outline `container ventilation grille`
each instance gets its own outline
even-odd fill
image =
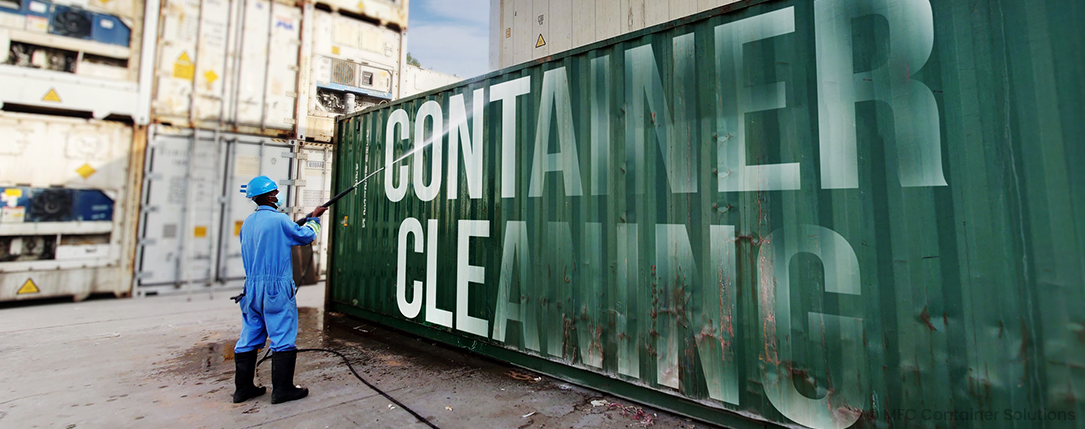
[[[80,9],[64,7],[58,7],[55,14],[52,29],[52,33],[63,36],[76,38],[87,39],[91,37],[92,23],[91,24],[92,16],[90,12]]]
[[[333,61],[332,68],[331,79],[333,83],[354,86],[356,85],[355,80],[355,65],[349,62],[343,61]]]

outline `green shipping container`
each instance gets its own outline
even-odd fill
[[[887,427],[1085,427],[1085,24],[1085,2],[1074,0],[787,0],[742,2],[344,117],[338,122],[335,185],[338,191],[369,175],[373,177],[333,209],[328,309],[367,318],[433,339],[664,408],[730,426]]]

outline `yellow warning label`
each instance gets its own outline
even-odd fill
[[[52,88],[43,96],[42,101],[61,102],[61,100],[55,89]]]
[[[234,236],[240,236],[242,225],[243,227],[243,221],[235,221],[234,234]]]
[[[537,48],[544,46],[546,43],[544,39],[542,34],[540,34],[537,40],[537,42],[535,46]]]
[[[216,73],[212,70],[209,70],[203,75],[209,84],[214,82],[214,81],[218,79],[218,77]]]
[[[87,179],[97,171],[93,167],[86,163],[79,168],[75,171],[85,179]]]
[[[4,191],[4,195],[8,197],[13,197],[18,198],[22,196],[22,189],[16,188],[6,188]]]
[[[332,46],[332,47],[331,51],[333,55],[340,55],[341,50],[339,46]]]
[[[173,76],[177,78],[186,79],[193,79],[195,72],[195,66],[190,59],[186,52],[183,52],[174,63],[174,67]]]
[[[21,288],[17,291],[17,295],[26,294],[38,293],[41,291],[32,280],[33,279],[28,278]]]
[[[207,227],[205,226],[196,226],[194,229],[194,237],[199,238],[205,238],[207,235]]]

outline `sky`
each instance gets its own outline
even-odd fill
[[[421,63],[423,68],[467,78],[478,76],[488,72],[489,26],[489,0],[411,0],[409,4],[409,13],[407,49],[410,54]]]

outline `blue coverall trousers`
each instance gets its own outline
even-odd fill
[[[273,353],[294,350],[298,331],[298,314],[296,300],[296,289],[292,276],[291,246],[309,244],[316,238],[320,229],[319,220],[311,217],[304,226],[299,226],[286,215],[279,213],[269,206],[260,206],[255,212],[246,218],[241,229],[240,237],[246,276],[244,296],[240,302],[244,324],[234,352],[239,353],[260,349],[269,337]]]
[[[240,302],[242,309],[243,325],[240,337],[235,347],[235,352],[240,353],[262,348],[269,337],[271,341],[271,348],[273,352],[287,351],[296,349],[296,340],[298,328],[298,311],[297,311],[295,286],[292,278],[250,278],[246,278],[246,288],[245,295]]]

